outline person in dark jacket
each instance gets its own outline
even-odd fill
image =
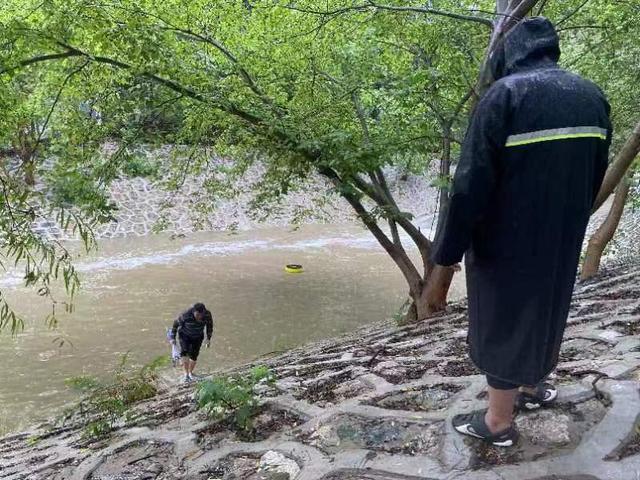
[[[197,303],[192,307],[184,312],[174,321],[171,334],[173,339],[173,344],[178,338],[180,344],[182,361],[185,374],[185,383],[194,380],[193,372],[195,368],[200,349],[205,337],[205,328],[207,341],[206,346],[209,349],[213,330],[213,321],[211,312],[201,303]]]
[[[454,266],[465,256],[467,277],[470,355],[476,366],[486,374],[489,387],[489,410],[454,417],[453,424],[459,432],[483,439],[498,446],[512,446],[518,437],[513,425],[514,404],[532,410],[553,399],[557,393],[552,385],[543,382],[556,365],[567,318],[581,250],[590,213],[606,169],[612,130],[609,118],[610,108],[603,94],[596,85],[558,67],[560,52],[558,36],[552,24],[545,18],[538,17],[523,20],[505,36],[491,61],[496,81],[478,104],[472,117],[455,174],[449,207],[435,242],[433,261],[442,266]]]

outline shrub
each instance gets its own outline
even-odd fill
[[[80,404],[72,408],[72,413],[78,413],[88,421],[84,433],[86,437],[95,438],[103,436],[112,431],[116,423],[121,419],[130,420],[129,409],[134,403],[153,397],[157,392],[157,370],[169,364],[169,356],[158,357],[132,374],[126,372],[127,353],[125,354],[116,370],[114,377],[111,381],[103,382],[91,376],[79,376],[70,378],[65,381],[67,385],[86,394]]]
[[[87,181],[86,175],[80,171],[72,172],[68,171],[57,173],[52,177],[51,186],[51,194],[54,205],[59,206],[67,206],[74,205],[83,206],[97,203],[102,204],[108,201],[105,192],[99,189],[93,182]]]
[[[230,418],[237,428],[246,432],[253,429],[253,419],[259,411],[260,407],[259,397],[256,392],[256,387],[260,384],[272,385],[275,380],[273,373],[265,366],[254,367],[247,375],[239,375],[217,378],[199,383],[197,389],[197,397],[198,407],[211,417],[217,419]]]
[[[393,314],[393,320],[397,326],[403,326],[408,325],[409,321],[408,317],[412,302],[411,298],[408,298],[399,309],[396,313]]]
[[[156,178],[159,173],[159,164],[156,162],[148,159],[147,157],[138,155],[132,155],[122,164],[122,173],[127,176],[130,177]]]

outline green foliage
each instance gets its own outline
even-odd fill
[[[614,145],[616,151],[628,136],[631,129],[639,120],[640,100],[636,89],[632,87],[640,76],[640,42],[629,40],[640,35],[640,7],[636,4],[629,4],[604,0],[592,0],[559,26],[563,50],[562,63],[569,68],[578,72],[596,82],[606,93],[612,106],[612,118],[614,126]],[[548,2],[546,13],[556,18],[562,18],[564,13],[573,11],[561,2]]]
[[[65,379],[65,384],[69,387],[79,391],[91,391],[95,390],[101,386],[100,382],[94,377],[86,375],[82,375]]]
[[[0,172],[6,202],[0,204],[0,232],[11,232],[0,244],[0,250],[16,247],[3,258],[11,261],[32,251],[35,259],[27,267],[27,275],[48,290],[51,269],[37,269],[39,257],[58,258],[58,247],[41,239],[31,231],[31,219],[48,206],[47,198],[54,197],[54,208],[75,213],[86,233],[95,223],[110,218],[111,209],[101,192],[119,174],[142,175],[154,173],[127,153],[141,143],[170,143],[181,146],[161,167],[163,183],[170,189],[180,189],[190,175],[205,175],[204,187],[194,195],[195,214],[205,216],[220,198],[239,194],[231,186],[253,166],[264,168],[263,178],[251,187],[256,210],[275,213],[285,194],[307,188],[311,173],[324,175],[333,191],[345,197],[369,226],[397,221],[407,233],[411,222],[400,218],[392,198],[381,195],[385,167],[420,174],[430,172],[429,165],[446,154],[445,144],[452,141],[453,163],[468,120],[473,87],[491,33],[486,21],[493,19],[495,0],[442,0],[426,3],[394,0],[356,3],[339,0],[280,0],[252,3],[236,0],[217,2],[170,0],[155,2],[144,0],[93,3],[82,0],[6,0],[0,7],[0,94],[0,150],[26,134],[33,158],[19,167],[23,170],[45,158],[56,158],[48,196],[23,186],[24,171]],[[617,146],[637,121],[640,98],[636,93],[640,61],[640,10],[635,2],[565,0],[540,3],[535,7],[560,25],[564,65],[598,81],[612,102]],[[448,183],[447,170],[438,174],[432,184],[445,189]],[[119,148],[105,155],[101,148],[110,140]],[[0,319],[10,318],[11,309],[0,309]],[[212,161],[212,149],[218,157],[234,161]],[[15,317],[4,323],[20,327]]]
[[[50,199],[53,205],[58,206],[62,208],[66,207],[81,206],[88,211],[99,212],[106,220],[111,218],[111,212],[115,209],[114,205],[110,203],[107,194],[88,181],[85,175],[81,171],[77,171],[56,172],[50,176],[49,181],[50,195]]]
[[[155,178],[159,175],[159,163],[149,159],[147,157],[139,155],[133,155],[122,165],[122,173],[129,177]]]
[[[165,367],[171,362],[168,356],[161,356],[137,370],[129,373],[126,368],[128,353],[122,357],[121,361],[114,374],[114,378],[106,382],[102,381],[90,376],[80,376],[67,379],[65,384],[78,391],[82,392],[85,396],[78,406],[73,407],[69,413],[78,414],[87,420],[84,433],[86,437],[93,438],[100,437],[111,432],[118,421],[134,419],[129,413],[130,407],[137,402],[153,397],[157,392],[156,382],[158,369]]]
[[[450,188],[452,181],[452,180],[451,176],[437,176],[431,183],[431,185],[440,189],[446,189]]]
[[[41,437],[37,435],[31,435],[33,436],[29,436],[26,441],[27,446],[31,447],[36,445],[41,441]]]
[[[253,419],[259,410],[259,398],[255,392],[256,385],[265,384],[271,385],[275,380],[273,373],[266,366],[259,366],[252,369],[248,374],[217,378],[199,383],[197,387],[197,400],[199,408],[215,419],[231,418],[235,426],[239,429],[246,432],[250,431],[253,426]]]
[[[408,324],[408,314],[411,307],[411,299],[407,299],[403,304],[393,316],[392,318],[396,325],[403,326]]]

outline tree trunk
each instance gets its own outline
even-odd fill
[[[620,151],[609,166],[606,173],[601,187],[595,201],[593,212],[600,208],[621,181],[634,160],[640,151],[640,121],[638,123]]]
[[[589,241],[580,279],[585,280],[592,277],[598,273],[603,252],[615,234],[624,210],[624,206],[629,194],[630,186],[630,179],[627,175],[628,170],[640,151],[640,121],[631,134],[608,168],[595,201],[592,213],[598,210],[604,203],[615,189],[616,191],[611,209],[604,222],[592,236]]]
[[[24,174],[24,178],[25,184],[31,187],[35,185],[35,163],[32,157],[27,160],[23,161]]]
[[[13,147],[20,159],[22,164],[22,168],[24,172],[24,181],[27,186],[35,186],[35,156],[38,142],[34,137],[35,127],[31,126],[32,127],[27,126],[20,128],[13,142]]]
[[[497,18],[494,23],[494,28],[490,40],[479,74],[475,87],[474,106],[489,88],[493,82],[489,61],[491,54],[506,33],[521,20],[526,17],[540,0],[521,0],[520,2],[513,0],[496,0],[496,8]]]
[[[629,193],[630,189],[630,181],[629,177],[625,177],[619,185],[616,191],[611,208],[606,218],[602,224],[591,237],[588,243],[586,254],[581,273],[581,279],[586,280],[596,275],[599,269],[603,252],[613,237],[620,222]]]
[[[424,316],[418,318],[422,319],[434,314],[445,309],[447,301],[448,294],[455,271],[454,267],[447,267],[436,265],[429,274],[426,285],[423,289],[422,296],[420,303],[423,308]]]
[[[429,280],[421,285],[419,290],[411,290],[409,294],[411,299],[411,304],[403,320],[405,324],[424,320],[439,312],[444,311],[446,307],[448,293],[451,285],[455,269],[451,267],[435,266],[429,276]]]
[[[429,272],[419,299],[416,303],[418,307],[417,312],[417,319],[421,320],[445,309],[449,290],[451,285],[455,269],[434,265]],[[440,166],[440,175],[442,179],[449,177],[451,168],[451,126],[445,125],[443,129],[443,151]],[[447,212],[450,198],[450,192],[449,188],[441,187],[439,199],[439,208],[436,231],[440,231],[443,227]]]
[[[439,173],[441,180],[448,179],[450,175],[451,167],[451,129],[449,125],[443,125],[443,150],[440,165],[440,169]],[[442,228],[449,202],[450,192],[448,187],[441,187],[439,195],[439,207],[437,223],[437,232]]]

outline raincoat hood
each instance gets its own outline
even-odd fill
[[[511,29],[499,44],[491,59],[491,66],[492,74],[495,80],[519,72],[517,71],[542,67],[546,64],[554,64],[559,60],[560,54],[559,39],[554,27],[550,21],[543,17],[532,17],[524,20]]]

